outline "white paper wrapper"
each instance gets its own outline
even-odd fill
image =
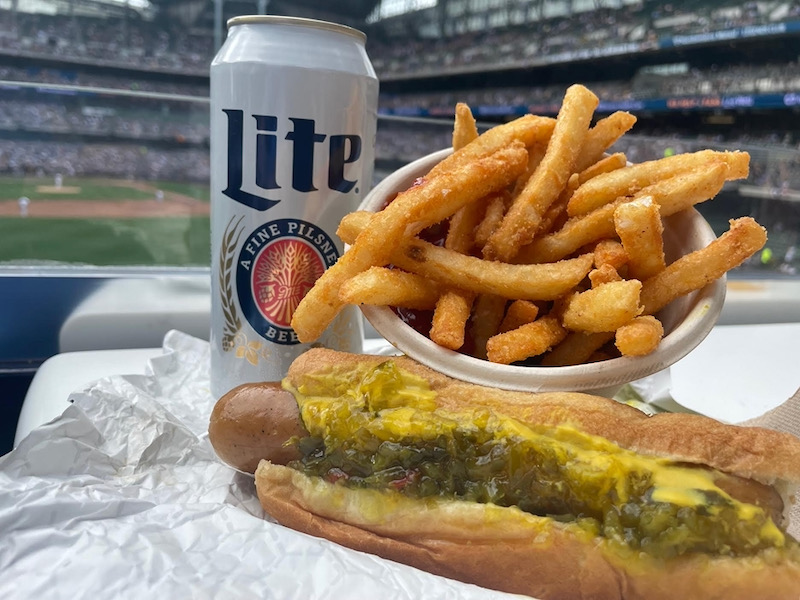
[[[15,450],[0,459],[0,598],[180,598],[373,599],[377,598],[478,599],[518,597],[455,582],[298,533],[266,520],[255,495],[253,480],[219,463],[205,435],[213,401],[208,388],[208,343],[173,331],[165,338],[163,355],[150,362],[146,376],[121,376],[104,379],[70,396],[73,403],[60,418],[33,431]]]

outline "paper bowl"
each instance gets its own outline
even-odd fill
[[[653,374],[668,367],[686,355],[704,339],[718,320],[725,299],[726,281],[724,276],[693,293],[676,300],[656,315],[664,325],[665,335],[656,351],[643,357],[622,357],[583,365],[554,367],[499,365],[440,347],[408,325],[390,307],[361,306],[366,318],[381,335],[401,352],[438,371],[457,379],[483,385],[512,390],[536,392],[555,391],[577,391],[612,396],[625,384]],[[708,245],[716,237],[708,223],[695,209],[688,209],[664,219],[664,247],[668,263],[682,255]],[[397,170],[376,186],[362,202],[361,209],[373,212],[381,209],[397,193],[410,187],[415,179],[422,176],[452,151],[446,149],[423,157]]]

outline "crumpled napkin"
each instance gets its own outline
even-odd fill
[[[69,396],[72,403],[59,418],[31,432],[15,449],[0,460],[0,598],[179,598],[374,599],[481,599],[518,597],[452,581],[286,529],[265,518],[255,495],[253,479],[219,463],[205,434],[213,401],[208,386],[208,343],[177,332],[169,332],[164,341],[164,354],[149,362],[147,375],[104,378]]]

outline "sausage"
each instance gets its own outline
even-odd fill
[[[784,519],[784,502],[782,497],[776,489],[751,479],[747,479],[733,475],[729,475],[724,478],[719,478],[715,482],[720,488],[734,498],[742,502],[757,505],[766,511],[772,517],[774,524],[781,525]]]
[[[302,457],[294,444],[287,444],[293,437],[306,438],[309,434],[302,422],[296,400],[292,394],[282,389],[278,382],[241,385],[225,394],[216,404],[211,414],[209,426],[209,438],[219,458],[235,468],[253,474],[261,458],[283,465]]]
[[[212,412],[209,428],[209,438],[217,454],[223,461],[240,470],[250,473],[254,473],[261,459],[283,465],[302,457],[295,444],[286,444],[293,438],[303,438],[309,435],[301,419],[297,403],[293,395],[282,388],[279,381],[241,385],[224,395],[217,403]],[[782,497],[774,488],[749,479],[726,474],[715,481],[718,486],[737,500],[757,505],[767,510],[777,524],[782,523],[784,506]]]

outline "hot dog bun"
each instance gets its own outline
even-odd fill
[[[262,461],[256,472],[256,487],[264,510],[287,527],[436,574],[493,589],[549,600],[635,600],[747,599],[772,600],[797,598],[800,587],[800,555],[787,560],[766,554],[754,557],[738,558],[692,555],[670,560],[649,559],[645,556],[620,557],[578,528],[528,514],[517,509],[459,501],[417,501],[394,494],[350,489],[305,476],[292,469]]]
[[[632,548],[621,548],[576,520],[566,522],[525,512],[515,507],[437,497],[411,498],[394,490],[356,489],[328,482],[282,465],[287,457],[275,451],[275,440],[304,436],[305,426],[291,404],[278,412],[294,424],[281,426],[287,430],[246,458],[249,464],[261,456],[255,475],[259,498],[265,511],[285,526],[451,578],[499,590],[530,595],[547,600],[565,598],[800,598],[800,546],[789,538],[785,548],[771,547],[746,555],[688,553],[660,558]],[[717,470],[730,496],[762,508],[778,524],[800,479],[800,441],[789,435],[761,429],[728,426],[700,416],[667,414],[648,417],[635,409],[604,398],[572,393],[525,394],[486,388],[453,380],[402,356],[390,359],[401,369],[423,379],[434,395],[435,410],[456,412],[481,406],[530,426],[568,426],[641,454]],[[283,385],[290,390],[308,389],[333,381],[339,392],[357,388],[365,367],[379,367],[387,357],[354,355],[316,348],[300,356],[291,367]],[[235,429],[225,419],[266,415],[262,408],[238,410],[236,396],[256,403],[263,397],[257,388],[245,386],[221,401],[226,408],[219,411],[212,441],[222,457]],[[250,426],[255,437],[263,425]],[[252,449],[259,444],[238,444]]]

